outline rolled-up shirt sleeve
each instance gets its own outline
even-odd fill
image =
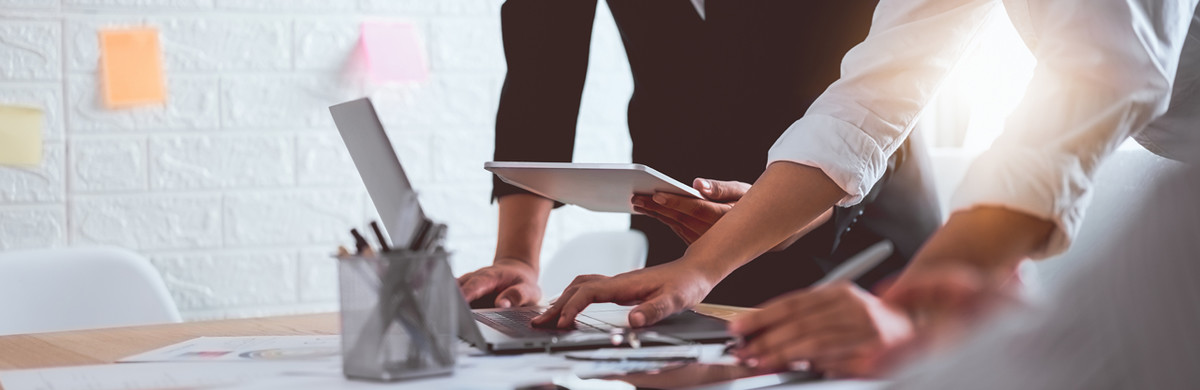
[[[842,66],[842,77],[828,88],[811,106],[805,115],[790,126],[769,150],[768,164],[787,161],[819,168],[848,194],[837,204],[844,207],[858,204],[885,172],[887,159],[903,142],[944,81],[985,28],[1002,16],[1000,2],[987,0],[947,1],[882,0],[877,6],[869,37],[846,54]]]
[[[973,163],[952,199],[952,211],[984,206],[1008,208],[1054,222],[1057,228],[1034,258],[1048,257],[1066,250],[1078,230],[1090,197],[1093,177],[1101,161],[1128,137],[1141,130],[1167,111],[1181,51],[1197,1],[1162,1],[1090,0],[1086,1],[1028,2],[1029,27],[1037,33],[1032,50],[1039,61],[1028,90],[1006,125],[1005,132]]]
[[[838,205],[855,205],[883,173],[886,159],[902,143],[949,74],[985,28],[991,28],[1000,16],[1010,18],[1039,61],[1028,91],[995,144],[973,163],[952,200],[952,211],[982,206],[999,206],[1053,221],[1057,228],[1035,259],[1064,251],[1079,228],[1097,165],[1127,137],[1139,131],[1167,110],[1181,51],[1198,0],[1121,0],[1003,1],[993,1],[909,0],[882,0],[878,6],[870,35],[844,57],[842,76],[777,141],[768,154],[768,164],[785,160],[819,168],[848,194]]]

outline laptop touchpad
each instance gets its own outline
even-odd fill
[[[601,311],[585,311],[582,315],[597,321],[612,325],[610,326],[620,328],[629,327],[628,319],[629,309],[623,310]]]

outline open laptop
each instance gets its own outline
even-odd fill
[[[329,107],[343,140],[394,245],[404,245],[413,241],[416,229],[425,218],[413,189],[370,100],[363,98]],[[594,304],[579,315],[574,330],[562,330],[533,328],[529,321],[543,311],[545,307],[530,307],[471,310],[459,292],[453,297],[447,297],[447,304],[460,305],[464,318],[474,317],[476,322],[460,321],[459,336],[479,349],[500,353],[534,350],[612,347],[613,343],[609,335],[612,330],[626,328],[630,308],[609,304]],[[725,321],[687,310],[652,326],[637,330],[643,334],[657,334],[665,340],[642,340],[646,342],[680,340],[699,342],[722,341],[730,338]]]

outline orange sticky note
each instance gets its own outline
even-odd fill
[[[108,29],[100,31],[101,68],[104,102],[110,108],[118,108],[142,105],[164,103],[166,94],[161,51],[157,29],[148,28]]]
[[[28,107],[0,105],[0,164],[13,165],[36,166],[41,164],[42,156],[42,127],[44,115],[40,109]]]

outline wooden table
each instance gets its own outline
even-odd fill
[[[208,336],[322,335],[339,334],[339,322],[337,313],[183,323],[32,334],[0,336],[0,370],[112,363],[124,357],[199,337]]]
[[[0,336],[0,370],[112,363],[121,358],[199,337],[210,336],[329,335],[339,333],[339,320],[336,312],[319,314],[262,318],[183,323],[20,335]],[[703,304],[696,307],[696,311],[716,317],[726,319],[748,309],[725,306]]]

